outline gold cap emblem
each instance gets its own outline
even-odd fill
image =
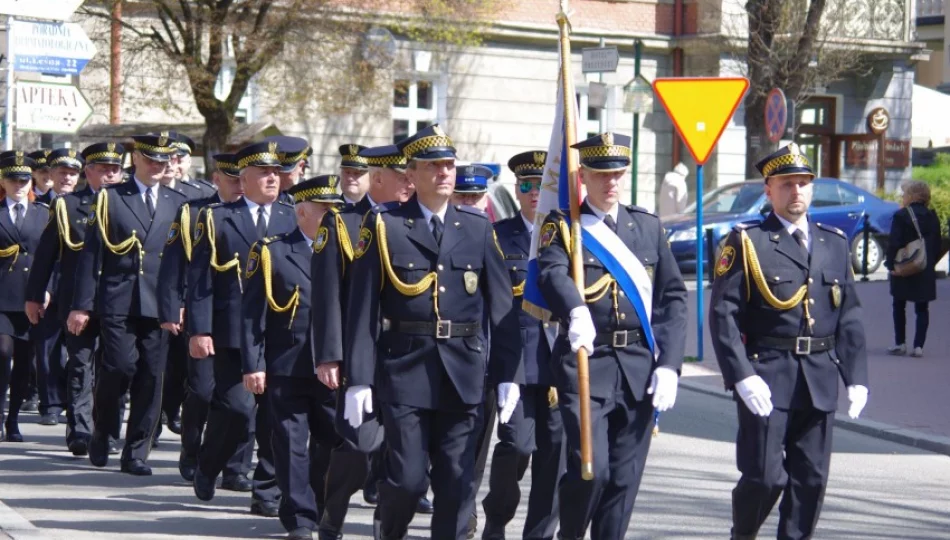
[[[797,144],[793,142],[788,145],[788,148],[790,155],[800,155],[800,149]]]
[[[167,145],[168,141],[168,132],[161,132],[158,141],[158,146],[163,147]]]
[[[331,175],[328,179],[328,183],[329,187],[334,188],[338,185],[339,181],[339,177],[335,175]]]
[[[358,146],[354,144],[350,144],[349,147],[349,154],[355,157],[358,153]]]
[[[545,162],[546,156],[544,152],[534,152],[533,154],[533,158],[535,165],[542,166],[543,166]]]
[[[115,153],[116,151],[116,143],[107,143],[107,151],[111,153]]]
[[[269,142],[268,145],[268,152],[273,154],[277,153],[278,143],[276,142]]]
[[[19,166],[23,165],[24,161],[24,159],[20,152],[19,151],[15,157],[15,164]]]
[[[609,132],[601,135],[601,137],[603,145],[608,146],[612,146],[614,145],[613,134]]]
[[[433,129],[434,134],[438,136],[446,136],[445,133],[438,124],[434,124],[432,129]]]

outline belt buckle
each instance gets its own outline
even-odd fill
[[[447,339],[451,338],[451,321],[438,320],[436,324],[436,333],[435,337],[438,339]]]
[[[811,350],[812,340],[810,337],[797,337],[795,344],[795,353],[799,355],[807,355],[811,354]]]
[[[614,348],[626,348],[628,345],[628,331],[614,331],[612,337],[612,344]]]

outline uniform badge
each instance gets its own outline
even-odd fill
[[[471,295],[474,295],[477,289],[478,285],[478,274],[472,271],[466,271],[463,275],[464,284],[466,292]]]
[[[202,238],[204,233],[204,222],[199,222],[196,226],[194,237],[194,244],[198,244]]]
[[[557,229],[556,225],[553,223],[545,223],[541,230],[539,241],[539,248],[545,248],[549,246],[553,241],[555,237]]]
[[[179,223],[173,223],[170,228],[167,239],[166,244],[169,245],[173,243],[178,238],[179,232]]]
[[[841,288],[838,284],[834,284],[831,289],[831,297],[834,308],[840,307],[842,298],[842,293]]]
[[[90,225],[90,226],[94,224],[96,219],[96,205],[95,203],[91,205],[90,206],[90,212],[87,224]]]
[[[248,260],[246,270],[246,278],[251,278],[259,267],[260,254],[257,251],[252,249],[253,250],[249,253]]]
[[[313,244],[313,249],[314,253],[320,253],[325,246],[327,241],[328,235],[328,230],[325,226],[321,226],[318,230],[316,237]]]
[[[650,265],[645,265],[644,267],[647,274],[651,282],[654,282],[654,266]]]
[[[372,238],[372,234],[370,230],[366,228],[361,228],[360,234],[358,242],[354,251],[354,257],[357,258],[361,257],[367,250],[371,243]]]
[[[727,273],[731,269],[736,257],[736,250],[731,246],[725,246],[722,250],[720,254],[716,269],[716,277],[721,276]]]

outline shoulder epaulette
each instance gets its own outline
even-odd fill
[[[395,209],[400,207],[402,205],[397,202],[390,202],[386,203],[379,203],[373,206],[370,210],[371,213],[376,213],[376,214],[388,212]]]
[[[290,208],[294,208],[294,204],[291,201],[279,198],[276,202],[276,203],[284,205]]]
[[[847,239],[847,235],[840,229],[833,226],[821,223],[815,223],[818,227],[830,232],[834,233],[840,236],[845,239]]]
[[[264,238],[259,242],[264,245],[273,243],[286,237],[290,233],[285,233],[277,235],[269,236]]]
[[[640,213],[649,215],[653,217],[659,217],[645,208],[635,205],[626,205],[625,207],[628,211]]]
[[[734,231],[739,232],[750,229],[754,228],[758,228],[762,222],[745,222],[736,224],[733,228]]]
[[[42,207],[48,209],[50,208],[50,205],[44,202],[38,200],[33,202],[34,205]]]
[[[465,205],[455,205],[455,209],[458,211],[488,219],[488,215],[483,211],[477,208],[471,206]]]
[[[217,189],[212,182],[210,182],[205,179],[201,178],[196,180],[198,184],[203,184],[207,187],[214,189],[216,191]]]

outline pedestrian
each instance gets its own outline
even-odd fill
[[[890,293],[893,298],[893,313],[895,345],[887,349],[889,353],[895,355],[905,355],[908,350],[905,339],[906,325],[905,305],[908,301],[914,304],[916,326],[911,357],[922,357],[929,324],[929,302],[936,300],[936,273],[935,268],[940,251],[940,223],[936,212],[929,208],[931,194],[929,185],[924,182],[912,180],[902,183],[902,208],[895,212],[891,228],[885,264],[889,271]],[[894,270],[898,252],[903,246],[922,238],[926,255],[926,266],[921,272],[910,275],[901,275]]]
[[[415,196],[403,205],[378,205],[366,215],[350,270],[350,282],[380,286],[348,287],[343,365],[347,381],[344,417],[355,427],[361,426],[364,413],[373,412],[376,397],[385,432],[384,480],[379,484],[379,521],[373,524],[382,539],[405,538],[420,498],[427,488],[429,463],[434,497],[430,536],[440,539],[465,539],[474,501],[472,489],[477,411],[483,400],[486,368],[491,370],[499,383],[498,400],[502,421],[506,423],[519,398],[520,340],[509,279],[485,213],[449,204],[455,185],[455,147],[438,125],[431,125],[398,144],[407,160],[407,178],[416,188]],[[485,342],[481,326],[484,312],[489,312],[491,344]]]
[[[109,434],[119,432],[121,401],[128,388],[130,396],[129,416],[121,462],[122,472],[138,476],[150,476],[153,470],[146,464],[161,411],[162,381],[165,369],[167,349],[167,333],[161,329],[158,318],[156,292],[161,253],[177,209],[186,197],[160,184],[174,149],[166,134],[136,135],[133,158],[136,168],[132,181],[105,187],[98,192],[93,215],[87,224],[89,228],[76,267],[74,297],[66,328],[75,335],[81,334],[89,324],[93,314],[98,315],[101,336],[102,360],[94,391],[95,409],[95,427],[88,449],[90,462],[98,468],[108,464]]]
[[[630,137],[606,132],[573,145],[580,153],[580,175],[588,194],[581,207],[581,225],[598,243],[584,242],[583,260],[586,289],[582,296],[572,277],[570,240],[565,215],[555,211],[547,217],[539,235],[539,288],[561,330],[552,349],[552,363],[567,447],[567,469],[559,488],[560,538],[582,540],[590,525],[592,540],[620,539],[626,534],[650,445],[655,412],[672,408],[676,398],[678,374],[684,355],[686,324],[686,288],[657,217],[640,207],[621,205],[622,184],[630,165]],[[589,357],[590,418],[592,435],[593,461],[590,471],[582,470],[580,408],[577,353],[583,346]],[[585,479],[585,472],[593,472],[593,479]]]
[[[666,173],[661,183],[658,200],[658,216],[664,218],[681,213],[684,211],[688,203],[688,191],[686,180],[689,172],[687,167],[682,163],[678,163],[673,170]]]
[[[29,366],[34,357],[30,335],[30,323],[24,311],[26,285],[30,266],[44,228],[49,219],[49,206],[40,202],[29,202],[28,198],[35,161],[19,151],[0,161],[0,183],[5,193],[0,205],[0,287],[3,293],[0,297],[0,441],[23,442],[23,437],[19,429],[18,420],[21,407],[28,398]],[[10,393],[9,410],[5,417],[3,412],[8,389]]]
[[[850,418],[857,418],[867,402],[868,375],[862,314],[851,268],[847,235],[839,229],[810,220],[807,213],[812,199],[814,173],[806,157],[794,143],[777,150],[755,165],[765,179],[765,192],[773,209],[762,223],[735,226],[720,253],[715,272],[709,319],[713,345],[726,387],[734,391],[738,414],[736,457],[741,476],[732,494],[732,539],[754,539],[781,495],[777,538],[802,539],[813,538],[828,480],[832,439],[833,417],[838,401],[838,377],[847,385]]]

